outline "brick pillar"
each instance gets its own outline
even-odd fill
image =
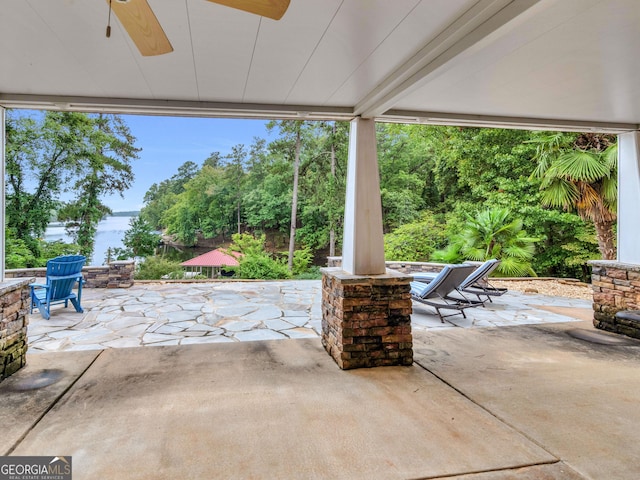
[[[636,322],[631,322],[622,318],[616,318],[616,312],[627,310],[640,310],[640,265],[628,264],[615,261],[598,260],[588,262],[592,267],[592,279],[594,318],[593,322],[595,327],[604,330],[627,335],[636,338],[640,338],[640,324]]]
[[[368,367],[403,365],[411,365],[413,360],[411,325],[411,316],[412,308],[409,283],[412,277],[388,269],[386,274],[369,276],[348,274],[338,267],[322,269],[323,276],[322,307],[323,314],[322,325],[322,344],[341,369],[350,369]]]
[[[3,282],[0,286],[0,381],[16,372],[26,364],[28,315],[30,306],[30,292],[29,285],[34,279],[23,279]]]

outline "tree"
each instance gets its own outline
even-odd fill
[[[468,216],[461,232],[453,238],[448,248],[434,253],[432,258],[449,263],[458,263],[463,260],[484,261],[494,258],[502,260],[496,271],[505,276],[517,276],[536,275],[531,266],[531,262],[535,249],[536,238],[529,237],[522,228],[523,224],[521,219],[509,220],[511,212],[504,208],[495,208],[482,211],[474,217]]]
[[[78,160],[84,152],[83,136],[84,118],[80,114],[48,112],[39,120],[17,114],[10,109],[7,114],[6,135],[6,159],[7,181],[6,206],[7,226],[14,229],[15,238],[26,242],[34,252],[38,247],[34,239],[43,235],[57,205],[57,199],[74,173],[78,170]]]
[[[177,173],[170,178],[171,190],[174,194],[179,194],[183,192],[185,187],[186,183],[196,176],[199,170],[199,168],[197,164],[191,161],[187,161],[178,168]]]
[[[230,192],[230,196],[235,204],[236,215],[237,233],[240,234],[241,230],[241,213],[243,190],[245,179],[245,165],[247,154],[244,144],[240,144],[233,147],[231,153],[225,158],[229,161],[224,168],[226,184]]]
[[[278,158],[271,166],[269,174],[261,179],[256,179],[253,173],[249,174],[251,185],[243,197],[247,226],[261,230],[270,229],[284,230],[291,213],[291,186],[289,165]]]
[[[384,125],[377,126],[381,197],[383,212],[383,226],[386,233],[404,224],[416,221],[425,206],[424,195],[429,176],[427,172],[432,169],[433,157],[430,153],[432,140],[429,135],[423,135],[427,130],[413,128],[407,125]]]
[[[80,247],[80,253],[88,257],[92,257],[98,222],[112,211],[100,201],[102,196],[117,193],[121,195],[131,186],[133,179],[131,160],[137,158],[139,150],[134,146],[135,138],[119,116],[101,114],[95,117],[87,117],[86,136],[85,142],[86,150],[82,158],[79,158],[78,175],[72,189],[77,192],[75,200],[69,203],[66,208],[58,213],[58,219],[67,222],[67,231]]]
[[[329,248],[329,253],[340,240],[341,229],[339,229],[344,213],[345,184],[348,140],[348,123],[344,122],[307,122],[305,126],[301,152],[296,217],[296,230],[295,241],[303,244],[315,250]],[[290,219],[285,219],[283,227],[290,228]],[[290,167],[289,185],[291,186],[292,167]],[[290,192],[288,197],[294,196]]]
[[[186,245],[195,245],[199,234],[206,238],[210,238],[219,235],[225,236],[238,227],[240,210],[242,203],[242,187],[238,185],[243,182],[244,173],[235,162],[221,167],[214,167],[206,165],[189,181],[184,186],[184,191],[179,195],[175,195],[173,204],[162,213],[161,223],[167,227],[167,233],[175,235],[178,240]],[[239,148],[235,152],[244,151]]]
[[[165,180],[157,184],[152,184],[143,199],[145,205],[141,210],[140,216],[152,226],[159,229],[166,227],[166,224],[163,220],[163,215],[170,207],[176,203],[177,194],[173,193],[172,188],[172,184],[170,180]]]
[[[179,195],[183,193],[188,182],[196,176],[199,172],[197,165],[193,162],[188,161],[181,165],[176,173],[169,179],[163,181],[158,184],[153,183],[143,198],[145,205],[141,211],[140,216],[153,227],[157,229],[161,229],[167,227],[167,217],[166,212],[179,201]],[[204,164],[209,164],[206,160]]]
[[[301,149],[302,149],[302,138],[303,132],[308,122],[287,120],[289,121],[271,122],[267,125],[267,129],[272,129],[277,126],[284,137],[282,143],[287,142],[292,144],[293,156],[293,182],[291,206],[290,226],[288,263],[287,263],[289,271],[293,271],[293,259],[295,248],[295,242],[297,223],[298,201],[298,191]]]
[[[134,217],[129,222],[130,228],[125,231],[123,242],[126,247],[130,249],[133,257],[146,257],[154,254],[160,240],[160,235],[154,232],[151,226],[145,220],[140,217]]]
[[[575,210],[581,218],[593,222],[601,254],[604,259],[611,260],[616,258],[614,227],[616,220],[617,190],[617,147],[614,136],[599,134],[574,134],[554,133],[540,136],[531,141],[538,146],[535,158],[538,165],[530,177],[541,179],[542,200],[545,205],[562,208],[568,211]]]
[[[97,197],[99,188],[96,179],[89,179],[87,183],[82,190],[86,196],[80,197],[73,202],[66,204],[57,211],[57,219],[65,224],[65,229],[67,233],[79,247],[79,253],[91,259],[93,253],[97,226],[100,220],[106,215],[110,214],[111,210],[100,202]]]
[[[102,196],[116,192],[123,193],[130,185],[133,180],[130,162],[137,157],[139,150],[134,145],[135,139],[119,116],[109,115],[92,116],[75,112],[46,112],[38,120],[28,117],[11,115],[7,127],[7,164],[8,182],[7,209],[8,225],[15,229],[16,237],[26,242],[36,254],[38,245],[34,238],[42,236],[54,210],[58,208],[60,195],[66,191],[75,191],[75,198],[60,211],[59,219],[69,221],[68,226],[80,247],[80,253],[91,256],[97,223],[110,210],[99,201]]]
[[[212,152],[207,159],[206,158],[202,166],[207,166],[207,165],[214,168],[218,168],[222,166],[224,162],[220,153],[221,152]]]
[[[275,154],[267,150],[265,140],[256,138],[250,148],[242,202],[245,222],[246,227],[260,231],[271,230],[277,230],[283,232],[288,229],[288,221],[291,209],[291,171],[289,163],[283,155]]]

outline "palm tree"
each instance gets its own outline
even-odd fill
[[[503,276],[536,276],[531,264],[535,249],[536,238],[529,237],[523,229],[523,223],[521,219],[508,220],[511,214],[510,209],[502,208],[492,208],[479,213],[474,217],[468,216],[460,233],[453,238],[449,246],[443,251],[434,252],[433,259],[450,263],[456,263],[464,260],[483,261],[494,258],[500,259],[501,263],[497,269],[497,273]]]
[[[614,226],[616,222],[617,190],[617,145],[613,136],[598,134],[571,134],[555,133],[550,135],[544,135],[532,142],[538,143],[535,159],[538,163],[531,177],[541,179],[542,202],[548,206],[562,208],[567,211],[575,210],[583,220],[592,222],[595,228],[599,249],[603,258],[609,260],[616,259],[616,249],[614,237]]]

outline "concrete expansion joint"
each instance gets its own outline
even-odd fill
[[[99,350],[95,356],[80,373],[51,403],[33,423],[14,443],[7,451],[3,453],[3,456],[7,456],[12,454],[14,450],[18,447],[31,431],[33,431],[36,427],[53,408],[57,405],[88,371],[102,354],[105,350]],[[42,372],[42,371],[32,373],[32,376]]]
[[[446,380],[445,378],[426,367],[417,361],[414,361],[414,364],[432,375],[441,382],[453,390],[461,396],[481,409],[503,424],[507,426],[518,433],[554,458],[558,463],[561,459],[557,455],[550,451],[541,443],[522,430],[518,428],[504,418],[497,414],[480,403],[470,396],[465,392]],[[542,462],[546,464],[550,462]]]
[[[544,461],[532,463],[525,463],[506,468],[488,469],[468,471],[461,471],[453,474],[433,476],[422,477],[410,479],[411,480],[438,480],[450,478],[458,478],[462,475],[466,476],[473,475],[477,475],[495,473],[499,473],[506,474],[515,473],[519,470],[527,468],[548,465],[556,465],[558,466],[563,465],[567,468],[571,468],[559,460],[556,461],[553,460],[549,461]]]

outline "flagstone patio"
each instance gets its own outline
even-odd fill
[[[53,306],[51,320],[44,320],[36,311],[30,316],[29,335],[29,353],[70,351],[157,345],[183,345],[203,343],[310,338],[318,338],[321,333],[321,281],[295,281],[176,283],[160,283],[140,284],[128,289],[84,289],[82,300],[85,313],[81,315],[70,308]],[[414,331],[454,328],[494,327],[575,321],[591,309],[591,303],[585,300],[525,294],[513,291],[482,308],[468,310],[466,320],[461,316],[448,317],[442,324],[431,308],[415,303],[411,326]],[[554,307],[567,309],[553,311]]]

